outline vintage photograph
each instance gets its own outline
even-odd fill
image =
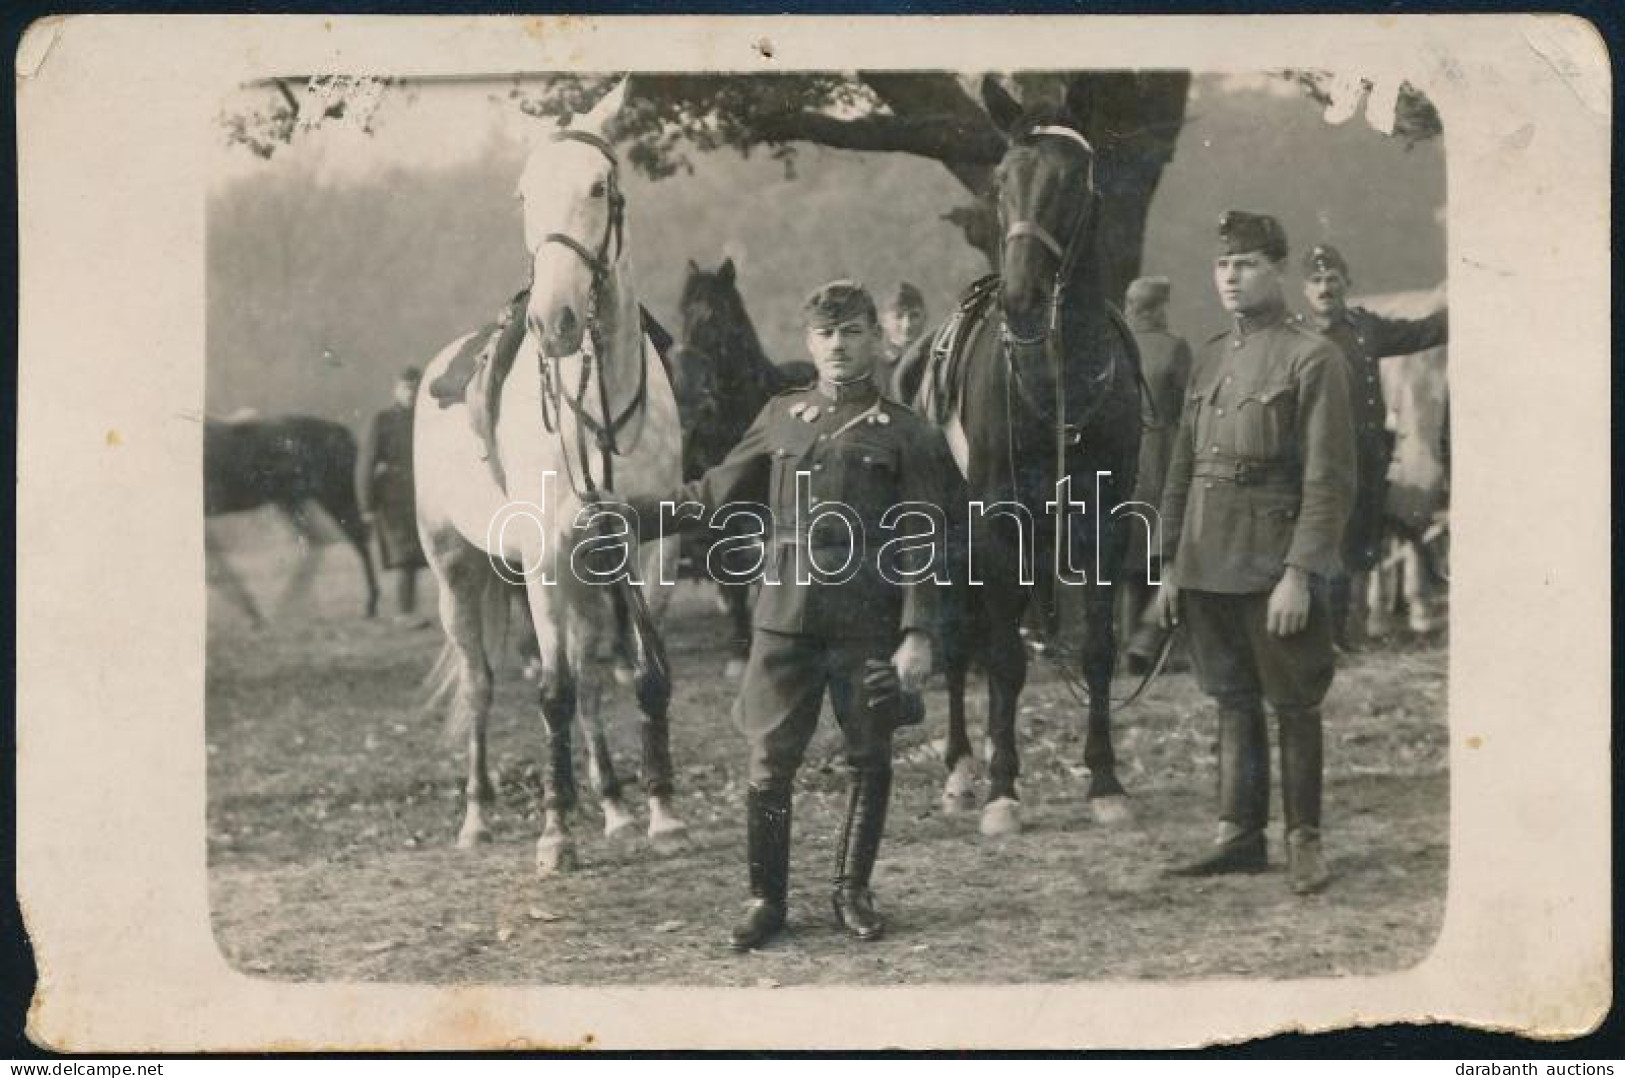
[[[893,986],[1330,978],[1398,972],[1424,960],[1441,931],[1451,857],[1449,302],[1444,121],[1413,81],[1314,66],[1232,71],[1133,66],[1119,68],[780,72],[543,71],[440,78],[310,71],[244,83],[218,104],[206,194],[202,527],[208,588],[203,704],[209,921],[229,967],[264,981],[538,986]]]

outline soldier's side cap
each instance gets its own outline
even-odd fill
[[[1348,264],[1338,249],[1329,244],[1317,244],[1306,253],[1303,263],[1303,271],[1307,274],[1336,271],[1348,276],[1349,272]]]
[[[1232,255],[1260,251],[1273,261],[1284,260],[1288,254],[1288,244],[1284,229],[1274,217],[1231,209],[1221,216],[1218,227],[1222,254]]]
[[[925,307],[923,296],[916,286],[909,282],[903,281],[898,284],[896,288],[886,300],[885,309],[890,312],[913,311],[923,311]]]
[[[809,327],[833,326],[858,318],[866,317],[871,321],[877,321],[877,312],[872,298],[864,286],[854,280],[842,278],[829,282],[821,286],[808,296],[803,306],[803,315]]]
[[[1130,309],[1144,310],[1156,308],[1166,303],[1171,295],[1171,284],[1169,278],[1162,276],[1149,276],[1136,279],[1130,283],[1125,295],[1125,305]]]
[[[421,380],[422,374],[421,370],[415,366],[407,366],[402,369],[398,376],[398,381],[405,383],[417,383]]]

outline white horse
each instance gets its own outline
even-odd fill
[[[430,363],[422,380],[415,425],[416,504],[423,547],[440,585],[440,615],[447,638],[438,673],[441,693],[452,697],[448,729],[468,736],[466,806],[457,846],[466,848],[490,837],[485,814],[494,795],[486,765],[486,721],[492,698],[493,668],[515,578],[498,566],[522,566],[524,590],[540,648],[540,704],[548,750],[544,773],[544,826],[537,848],[537,871],[546,874],[575,866],[575,851],[566,816],[577,803],[571,755],[572,722],[579,711],[588,734],[590,772],[603,806],[606,834],[623,833],[636,821],[621,801],[599,705],[609,678],[596,646],[620,625],[639,626],[622,641],[633,659],[638,706],[643,713],[643,776],[649,803],[648,836],[661,849],[680,843],[686,825],[672,812],[667,713],[670,685],[647,620],[624,616],[642,597],[579,581],[570,555],[587,532],[575,528],[598,486],[629,494],[668,491],[680,482],[680,425],[671,385],[641,322],[639,304],[629,278],[618,158],[603,133],[624,102],[625,81],[593,109],[539,142],[530,155],[518,184],[533,275],[524,340],[502,387],[491,462],[461,403],[443,409],[427,390],[469,338],[452,343]],[[675,566],[675,541],[645,544],[640,553],[644,588],[657,588],[656,558]]]

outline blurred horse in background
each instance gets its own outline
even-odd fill
[[[206,550],[210,577],[258,628],[265,621],[206,519],[274,505],[291,525],[299,539],[303,554],[278,604],[281,609],[307,590],[315,574],[325,540],[309,512],[310,502],[322,507],[360,558],[366,587],[365,616],[375,617],[380,595],[354,485],[358,447],[354,435],[340,423],[299,415],[264,420],[251,416],[230,419],[204,418],[204,501]]]
[[[1383,358],[1380,369],[1390,428],[1395,438],[1385,510],[1386,541],[1383,562],[1372,572],[1367,591],[1367,633],[1375,638],[1389,634],[1402,610],[1407,627],[1414,633],[1428,633],[1442,628],[1441,593],[1448,581],[1449,525],[1448,395],[1448,348],[1440,347],[1412,355]],[[1442,297],[1434,290],[1365,298],[1361,303],[1389,317],[1419,317],[1437,308]]]
[[[727,455],[772,396],[791,387],[808,384],[816,378],[816,370],[806,361],[777,366],[766,354],[738,289],[734,263],[730,257],[713,272],[702,270],[692,259],[688,264],[680,300],[681,340],[673,354],[674,384],[683,431],[683,479],[696,478]],[[736,678],[743,674],[751,642],[750,585],[718,583],[719,593],[731,623],[727,677]],[[696,576],[704,579],[712,545],[732,533],[701,532],[697,526],[683,529],[684,560],[692,565]]]

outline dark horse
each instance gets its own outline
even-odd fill
[[[1109,691],[1115,655],[1111,575],[1123,561],[1128,521],[1116,510],[1134,488],[1141,427],[1138,355],[1132,336],[1100,286],[1096,246],[1098,201],[1093,184],[1094,153],[1067,109],[1026,112],[991,79],[983,86],[984,105],[1010,143],[997,172],[999,221],[1004,240],[1002,277],[979,286],[987,298],[979,326],[974,312],[938,330],[938,345],[957,339],[961,374],[946,391],[938,378],[934,405],[928,383],[915,399],[942,422],[967,481],[969,497],[986,510],[968,515],[974,586],[963,591],[967,616],[959,632],[948,632],[944,658],[951,705],[944,810],[961,811],[974,805],[971,745],[966,731],[965,678],[974,652],[982,655],[988,678],[989,788],[980,826],[985,835],[1020,829],[1016,716],[1028,664],[1022,622],[1030,618],[1051,654],[1076,655],[1089,707],[1084,759],[1092,774],[1087,794],[1096,818],[1109,823],[1127,819],[1129,807],[1115,771],[1110,732]],[[1088,507],[1064,516],[1051,508],[1060,479],[1069,482],[1068,501]]]
[[[366,588],[366,616],[376,616],[379,592],[353,483],[358,451],[356,438],[341,424],[311,417],[293,416],[274,419],[204,420],[204,511],[207,518],[275,505],[308,545],[315,535],[306,507],[310,501],[320,505],[344,534],[361,559]],[[264,621],[221,551],[207,538],[213,568],[220,582],[257,625]],[[300,578],[306,580],[314,567],[307,561]]]
[[[673,352],[674,385],[683,433],[683,473],[685,481],[695,478],[722,459],[736,444],[770,397],[784,389],[811,381],[816,375],[810,363],[775,365],[764,351],[737,287],[735,265],[727,258],[715,272],[707,272],[689,260],[681,297],[681,342]],[[751,635],[748,584],[719,584],[732,623],[728,676],[739,677],[749,653]],[[711,536],[685,530],[684,545],[690,559],[703,573]]]

